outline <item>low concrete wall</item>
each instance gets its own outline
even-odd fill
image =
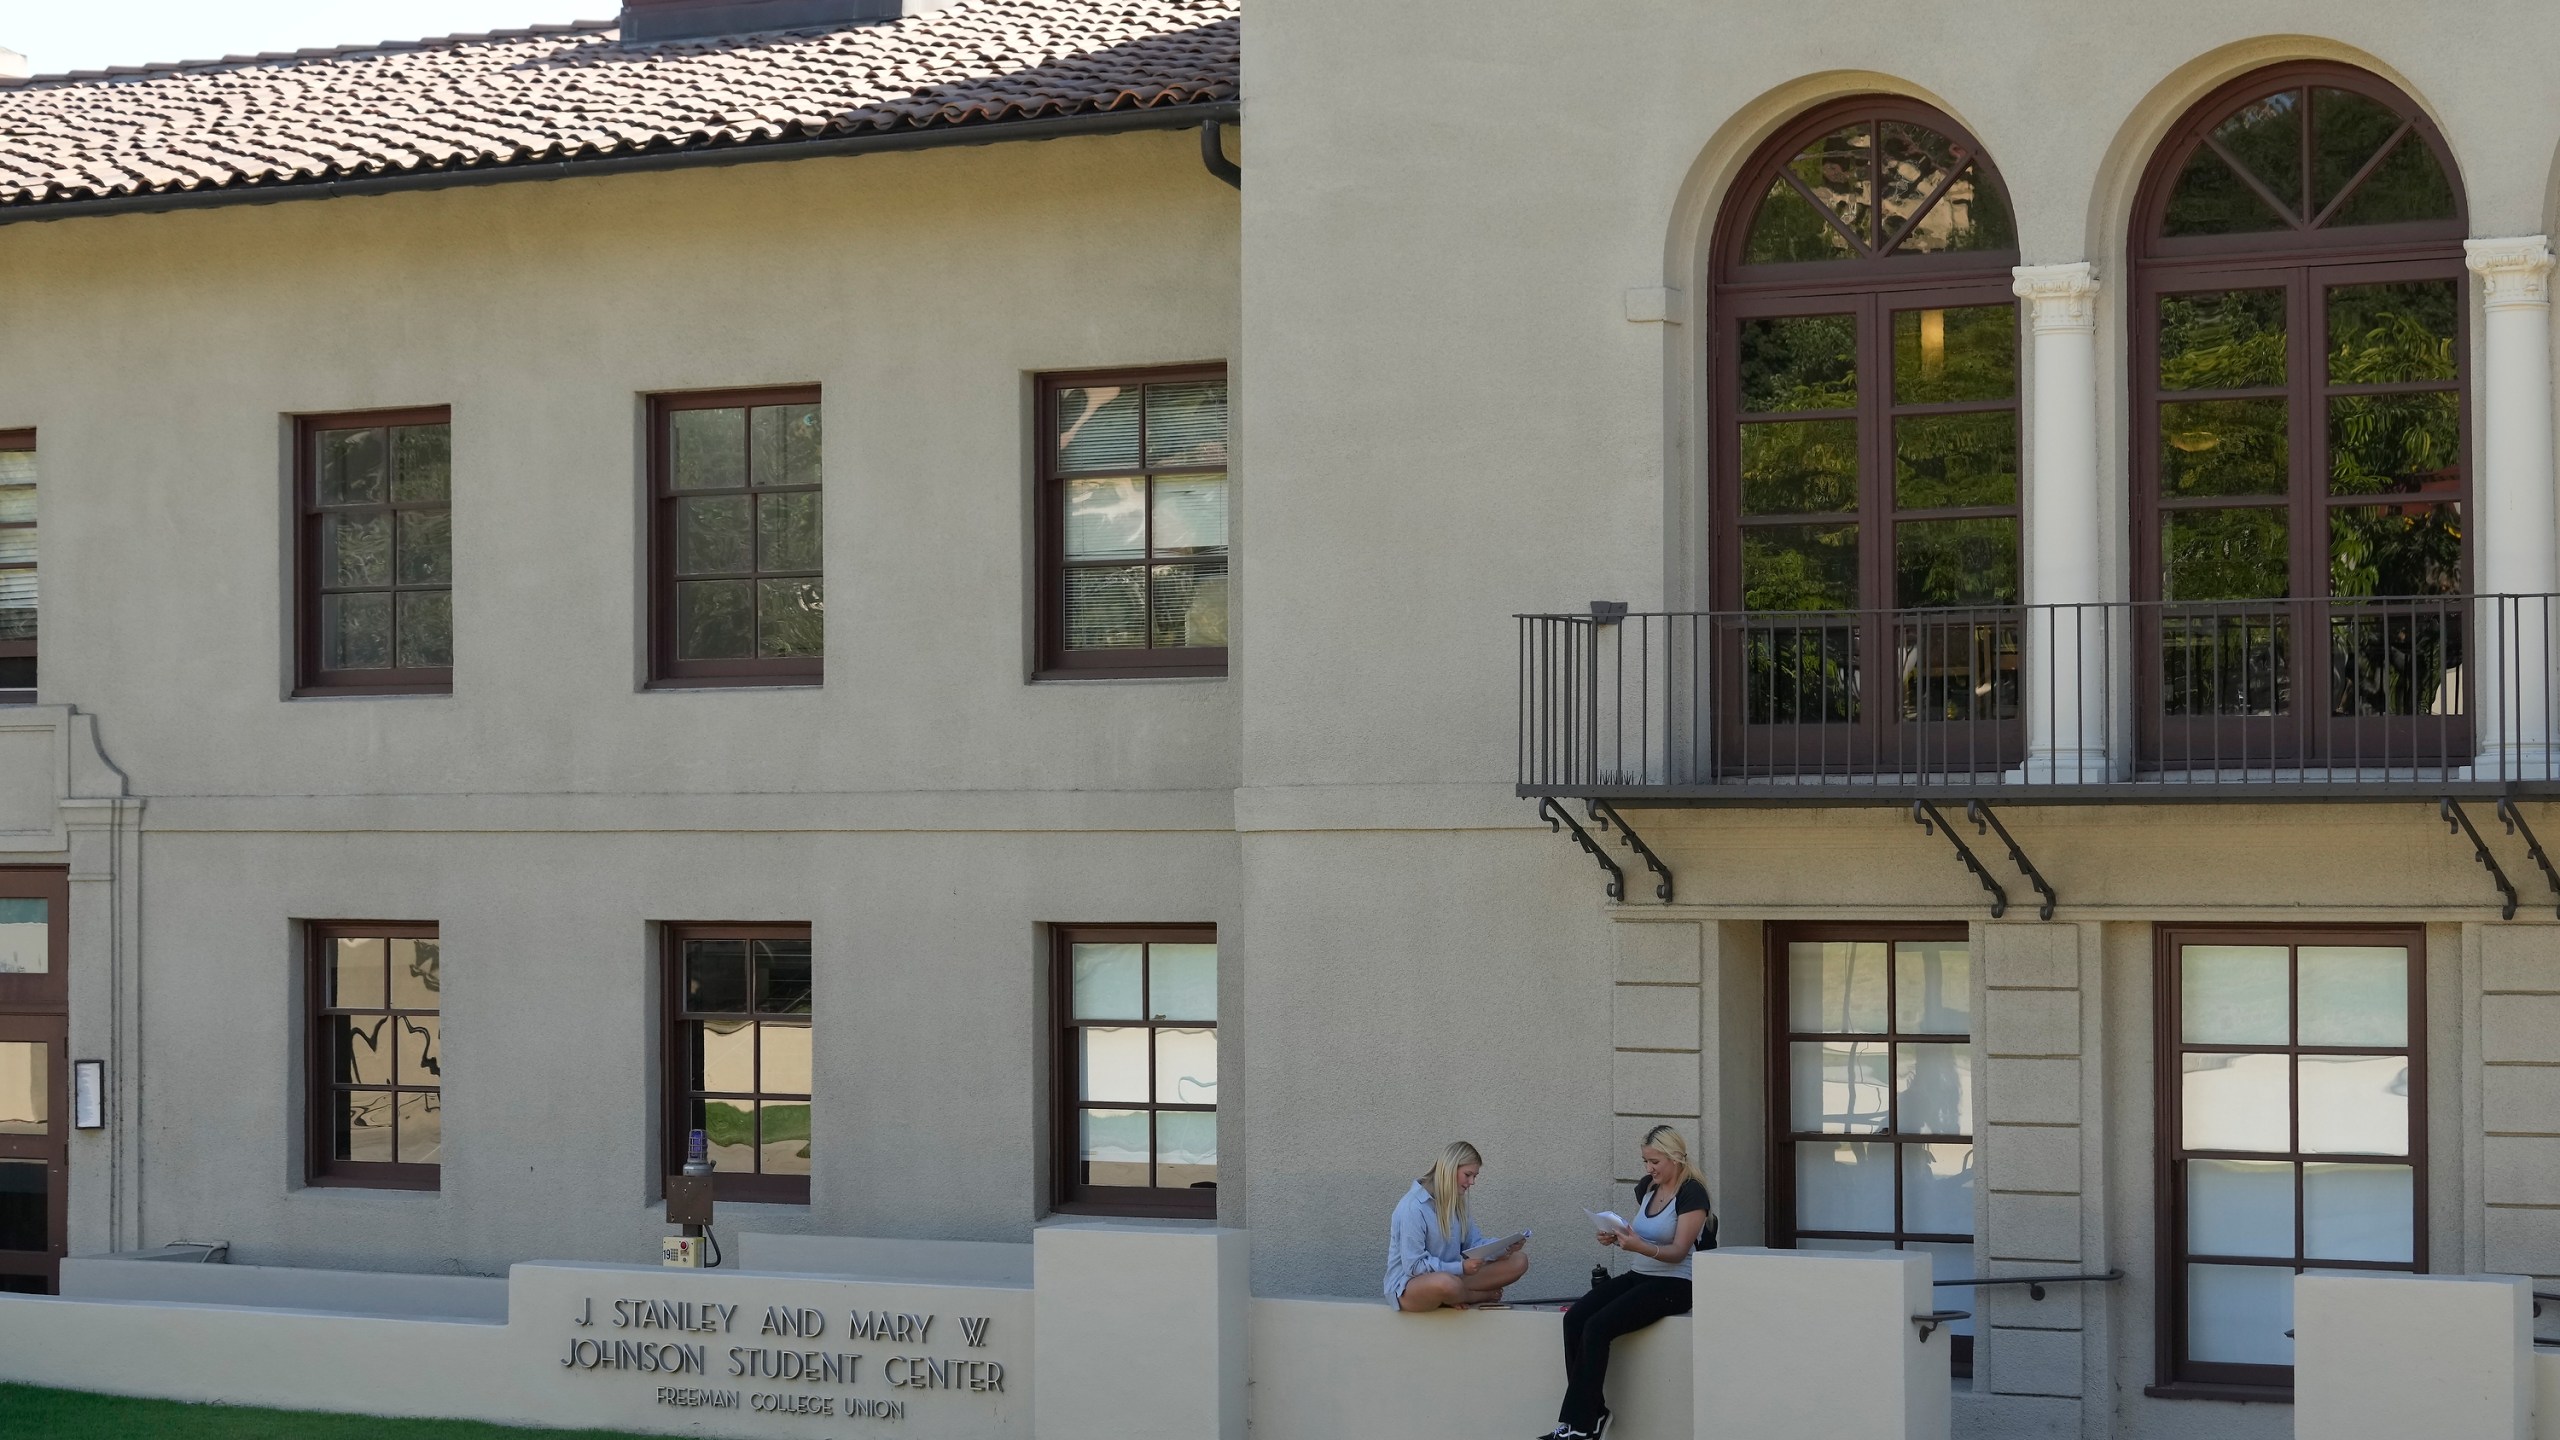
[[[2560,1440],[2560,1350],[2537,1350],[2535,1357],[2537,1384],[2537,1440]]]
[[[751,1233],[738,1236],[738,1269],[763,1272],[809,1274],[880,1280],[911,1280],[932,1283],[987,1283],[1028,1287],[1033,1281],[1032,1245],[1019,1243],[891,1240],[828,1236]]]
[[[1560,1311],[1496,1310],[1405,1315],[1378,1303],[1258,1298],[1250,1309],[1254,1440],[1344,1440],[1348,1437],[1413,1437],[1428,1440],[1524,1440],[1553,1426],[1564,1389]],[[1609,1376],[1610,1440],[1691,1440],[1691,1412],[1691,1319],[1677,1316],[1617,1342]]]
[[[60,1294],[70,1299],[172,1302],[203,1305],[245,1306],[395,1318],[505,1321],[509,1284],[503,1278],[303,1269],[104,1256],[66,1259],[61,1266]]]
[[[2537,1358],[2532,1344],[2531,1282],[2515,1276],[2303,1275],[2295,1279],[2295,1434],[2305,1440],[2401,1440],[2422,1434],[2449,1440],[2531,1440],[2536,1431]]]

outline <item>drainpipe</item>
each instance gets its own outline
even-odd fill
[[[1214,117],[1205,120],[1202,126],[1202,154],[1204,164],[1210,173],[1231,187],[1241,190],[1243,174],[1240,167],[1226,157],[1223,141],[1224,120]]]

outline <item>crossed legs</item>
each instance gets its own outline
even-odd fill
[[[1408,1281],[1399,1300],[1399,1308],[1409,1313],[1446,1308],[1461,1308],[1498,1301],[1506,1288],[1520,1280],[1530,1265],[1525,1248],[1481,1268],[1474,1275],[1458,1275],[1436,1272],[1418,1275]]]

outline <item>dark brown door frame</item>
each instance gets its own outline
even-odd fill
[[[40,1136],[0,1136],[0,1160],[38,1160],[48,1165],[48,1247],[42,1252],[0,1250],[0,1278],[38,1276],[49,1294],[58,1288],[60,1262],[67,1250],[70,1125],[67,982],[67,870],[56,867],[0,867],[0,898],[46,901],[48,966],[46,974],[0,976],[0,1041],[35,1042],[47,1045],[47,1134]]]

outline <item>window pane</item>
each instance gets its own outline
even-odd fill
[[[2293,1270],[2270,1266],[2226,1266],[2201,1264],[2188,1266],[2188,1359],[2201,1362],[2291,1366],[2294,1345],[2286,1333],[2293,1328]]]
[[[399,1096],[396,1106],[397,1154],[400,1164],[440,1164],[441,1126],[441,1098],[438,1092],[406,1092]]]
[[[1080,1047],[1078,1100],[1110,1103],[1145,1104],[1148,1099],[1148,1031],[1142,1027],[1092,1027],[1078,1031]]]
[[[807,1101],[765,1101],[758,1104],[760,1169],[762,1173],[805,1176],[812,1173],[811,1103]]]
[[[2315,1259],[2411,1262],[2414,1254],[2414,1172],[2410,1167],[2309,1163],[2304,1166],[2304,1255]]]
[[[1786,179],[1774,179],[1755,217],[1744,247],[1744,265],[1825,261],[1849,258],[1856,253],[1849,240],[1832,225]]]
[[[1879,1034],[1886,1032],[1890,954],[1887,944],[1876,941],[1798,942],[1788,945],[1789,1028],[1796,1033]]]
[[[1798,1142],[1796,1146],[1796,1224],[1801,1230],[1841,1230],[1892,1233],[1894,1221],[1896,1146],[1885,1142]]]
[[[2246,495],[2282,495],[2289,484],[2287,402],[2278,398],[2181,402],[2161,406],[2163,494],[2177,498]]]
[[[1223,647],[1227,642],[1227,561],[1218,559],[1179,565],[1160,565],[1153,568],[1151,593],[1153,610],[1152,644],[1165,649]]]
[[[1870,125],[1862,122],[1814,141],[1789,166],[1818,204],[1839,218],[1847,230],[1869,246],[1876,242]]]
[[[1797,526],[1750,526],[1742,531],[1745,609],[1763,612],[1842,610],[1854,608],[1858,599],[1859,534],[1856,524]]]
[[[756,501],[759,535],[758,568],[767,572],[822,570],[822,495],[811,492],[760,496]]]
[[[2390,107],[2351,91],[2323,87],[2312,90],[2314,210],[2325,209],[2386,143],[2396,135],[2404,120]]]
[[[1904,1043],[1898,1047],[1896,1069],[1897,1093],[1897,1125],[1901,1134],[1972,1135],[1975,1121],[1972,1065],[1970,1045]]]
[[[0,523],[17,524],[31,524],[37,520],[36,489],[33,485],[11,486],[0,485]],[[4,460],[15,452],[0,451],[0,460]]]
[[[743,573],[752,570],[751,500],[745,496],[679,499],[675,504],[674,571],[679,575]]]
[[[2182,1057],[2182,1145],[2189,1150],[2285,1153],[2291,1149],[2289,1057],[2282,1054],[2187,1054]]]
[[[2399,947],[2303,946],[2299,952],[2300,1044],[2319,1046],[2398,1047],[2408,1044],[2409,952]]]
[[[2330,447],[2329,494],[2341,496],[2392,494],[2455,496],[2461,483],[2460,409],[2457,395],[2449,391],[2416,395],[2336,397],[2327,402]]]
[[[812,1091],[813,1031],[811,1026],[767,1022],[759,1026],[759,1083],[755,1088],[764,1094],[809,1095]]]
[[[1963,940],[1895,941],[1896,1028],[1906,1034],[1968,1035],[1971,1030],[1969,942]]]
[[[2290,710],[2289,657],[2290,624],[2282,612],[2232,615],[2165,615],[2161,622],[2163,709],[2169,715],[2234,714],[2280,714]]]
[[[440,1040],[440,1017],[433,1015],[403,1015],[392,1018],[391,1030],[397,1063],[397,1083],[404,1086],[440,1086],[442,1082],[442,1054]]]
[[[49,1067],[49,1045],[30,1042],[0,1042],[0,1135],[45,1135],[49,1127],[48,1073]]]
[[[1857,402],[1856,368],[1857,324],[1853,314],[1745,319],[1739,325],[1741,410],[1753,414],[1853,408]]]
[[[1157,1161],[1155,1184],[1158,1188],[1181,1189],[1214,1185],[1217,1178],[1217,1118],[1214,1113],[1192,1112],[1159,1112],[1155,1118]]]
[[[2284,385],[2287,375],[2287,291],[2279,288],[2165,295],[2160,300],[2159,352],[2161,389],[2172,391],[2231,389]]]
[[[1084,1110],[1079,1113],[1079,1160],[1082,1170],[1082,1183],[1092,1186],[1142,1188],[1150,1184],[1149,1112],[1141,1110]]]
[[[397,596],[398,637],[396,663],[402,668],[429,667],[450,667],[453,663],[451,592],[437,591],[402,591]]]
[[[1073,651],[1146,648],[1148,633],[1146,623],[1146,569],[1142,566],[1075,567],[1064,572],[1065,611],[1064,624],[1066,648]]]
[[[2273,209],[2208,147],[2200,143],[2188,158],[2167,204],[2162,233],[2172,237],[2262,232],[2287,228],[2287,220]]]
[[[450,512],[442,510],[399,511],[396,575],[400,584],[448,584],[452,581]]]
[[[2021,598],[2017,521],[2008,517],[1907,522],[1896,525],[1896,602],[1905,609],[2015,605]]]
[[[1885,1132],[1889,1121],[1889,1079],[1891,1058],[1885,1042],[1825,1041],[1791,1043],[1791,1126],[1797,1133],[1868,1134]]]
[[[2409,1152],[2409,1063],[2404,1056],[2301,1056],[2299,1062],[2301,1152],[2305,1153],[2403,1155]]]
[[[1138,387],[1074,387],[1059,391],[1057,401],[1059,467],[1065,471],[1132,470],[1139,468],[1138,440],[1140,392]]]
[[[49,901],[35,898],[0,898],[0,975],[36,975],[49,973],[51,968],[49,949]]]
[[[2003,400],[2017,395],[2017,308],[2012,304],[1898,311],[1894,313],[1895,401],[1899,404]]]
[[[1191,383],[1157,384],[1146,386],[1146,464],[1149,469],[1223,469],[1227,463],[1227,383],[1223,380]]]
[[[741,408],[678,409],[669,413],[671,440],[670,470],[672,487],[678,491],[741,488],[746,482],[745,410]]]
[[[1227,477],[1217,475],[1155,480],[1153,487],[1153,544],[1158,556],[1224,551],[1228,543],[1228,502]]]
[[[1217,1017],[1217,948],[1215,944],[1158,944],[1150,946],[1149,1002],[1153,1020],[1214,1022]]]
[[[749,657],[754,647],[754,596],[751,582],[743,580],[678,583],[674,588],[678,659],[724,659]]]
[[[19,565],[32,565],[37,561],[39,545],[38,529],[33,524],[0,529],[0,564]]]
[[[0,450],[0,485],[32,487],[38,483],[37,451],[24,449]]]
[[[2368,180],[2364,181],[2329,221],[2331,228],[2452,219],[2458,212],[2452,183],[2430,147],[2414,132],[2403,138]]]
[[[1145,555],[1147,526],[1146,481],[1134,478],[1066,481],[1065,546],[1069,558],[1139,558]]]
[[[389,668],[393,662],[393,599],[389,593],[326,595],[321,598],[322,668],[336,670]]]
[[[1081,944],[1070,944],[1071,1002],[1074,1020],[1137,1020],[1145,1018],[1142,988],[1143,967],[1142,946],[1135,944]]]
[[[1902,1227],[1906,1232],[1972,1234],[1974,1226],[1974,1147],[1970,1144],[1901,1146],[1904,1215]]]
[[[812,1011],[812,942],[806,939],[779,939],[751,941],[755,986],[755,1008],[758,1013],[807,1015]]]
[[[1884,121],[1877,127],[1882,188],[1879,197],[1884,235],[1890,237],[1909,224],[1960,161],[1951,138],[1922,126],[1902,121]]]
[[[2014,412],[2005,411],[1901,418],[1894,423],[1896,454],[1896,504],[1903,509],[2014,506],[2018,495],[2018,421]]]
[[[1215,1104],[1218,1090],[1218,1033],[1212,1029],[1164,1029],[1156,1031],[1155,1101],[1162,1104]]]
[[[0,572],[0,639],[31,639],[37,637],[39,615],[38,574],[34,569]]]
[[[328,1102],[331,1107],[331,1159],[361,1163],[391,1163],[394,1159],[394,1096],[389,1091],[333,1091]]]
[[[754,407],[750,412],[752,483],[758,486],[813,486],[822,483],[820,407],[814,403]]]
[[[318,466],[317,483],[318,500],[321,505],[380,504],[387,496],[384,431],[375,429],[320,431],[316,438]]]
[[[2332,287],[2326,290],[2330,382],[2352,384],[2454,380],[2458,373],[2455,351],[2461,295],[2458,281],[2440,280]]]
[[[440,941],[432,938],[404,938],[389,941],[390,981],[390,1004],[394,1009],[430,1011],[440,1009]]]
[[[331,947],[329,1007],[344,1009],[380,1009],[386,1005],[386,941],[380,938],[337,938],[329,942]]]
[[[1852,419],[1749,423],[1740,428],[1742,514],[1771,515],[1855,512],[1859,507],[1858,424]]]
[[[740,1020],[702,1021],[696,1028],[697,1039],[694,1072],[690,1079],[692,1089],[752,1095],[756,1087],[755,1028],[751,1022]]]
[[[2181,1040],[2194,1044],[2289,1044],[2288,948],[2284,946],[2188,945],[2179,948]]]
[[[738,940],[685,940],[683,946],[686,980],[685,1010],[691,1013],[740,1014],[749,1010],[745,942]]]
[[[380,511],[370,513],[322,515],[320,522],[321,563],[324,584],[330,587],[384,586],[390,583],[392,572],[392,515]]]
[[[712,1099],[693,1102],[689,1128],[705,1130],[709,1157],[718,1170],[728,1173],[755,1173],[756,1167],[754,1101]]]
[[[403,503],[448,501],[450,494],[450,426],[443,424],[393,427],[390,432],[393,455],[392,500]]]
[[[336,1084],[391,1085],[394,1061],[393,1051],[392,1016],[377,1014],[331,1016],[326,1025],[330,1037],[331,1077]]]
[[[2303,119],[2300,92],[2284,91],[2242,107],[2212,132],[2225,151],[2276,198],[2298,211],[2304,191],[2302,156]]]
[[[2287,511],[2273,508],[2239,508],[2171,512],[2164,517],[2163,557],[2165,598],[2174,602],[2242,601],[2283,599],[2291,592]]]
[[[2014,250],[2017,245],[2015,222],[2004,194],[1985,178],[1981,164],[1969,163],[1942,199],[1925,213],[1910,235],[1897,246],[1897,253],[1968,252]]]
[[[2195,1254],[2289,1258],[2295,1254],[2294,1203],[2295,1166],[2289,1161],[2198,1160],[2186,1162],[2188,1253]]]
[[[824,648],[824,616],[823,581],[813,579],[769,579],[756,581],[758,654],[767,657],[823,657]]]

